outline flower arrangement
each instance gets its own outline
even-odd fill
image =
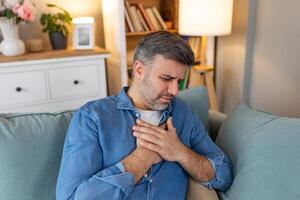
[[[0,0],[0,17],[4,17],[8,19],[15,18],[17,24],[22,21],[26,22],[29,21],[34,21],[36,13],[35,12],[35,7],[33,3],[32,3],[28,0]]]

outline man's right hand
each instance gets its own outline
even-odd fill
[[[137,148],[127,156],[121,161],[123,164],[126,172],[132,173],[134,177],[135,183],[137,183],[141,178],[149,169],[152,165],[159,163],[162,159],[161,158],[157,153],[142,147],[139,144],[139,140],[137,140]]]
[[[142,155],[142,157],[147,158],[151,161],[152,161],[152,164],[151,165],[159,163],[162,159],[156,152],[152,151],[142,147],[141,146],[139,143],[140,141],[141,140],[137,138],[136,143],[137,141],[137,146],[136,150],[140,151],[140,152]],[[159,127],[164,129],[166,128],[166,124],[165,123],[159,126]]]
[[[160,156],[155,152],[148,149],[144,148],[139,145],[139,139],[137,139],[137,146],[135,150],[133,151],[121,161],[123,164],[126,172],[132,173],[134,175],[135,183],[137,183],[141,178],[149,169],[152,165],[159,163],[162,160]],[[164,124],[159,127],[164,128],[165,128],[167,124]]]
[[[142,177],[149,169],[152,165],[157,163],[161,161],[161,160],[160,156],[156,153],[150,150],[146,149],[142,147],[137,147],[132,153],[127,156],[121,161],[124,165],[125,171],[133,174],[135,183],[137,183]]]
[[[142,158],[144,158],[148,159],[151,163],[151,165],[159,163],[162,159],[161,158],[156,152],[152,151],[140,146],[139,143],[139,139],[137,139],[137,145],[136,152],[137,150],[139,154],[140,153]]]

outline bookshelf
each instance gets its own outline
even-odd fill
[[[126,36],[128,37],[135,36],[143,36],[149,33],[154,32],[152,31],[144,31],[142,32],[126,32]],[[173,33],[177,33],[178,31],[178,29],[168,29],[166,30]]]
[[[116,94],[122,86],[130,85],[130,71],[132,67],[132,59],[135,47],[141,38],[152,31],[142,31],[126,32],[126,25],[128,30],[128,25],[125,19],[126,1],[124,0],[102,0],[103,18],[103,23],[105,39],[105,48],[111,52],[111,57],[107,61],[107,73],[109,94]],[[155,7],[165,22],[168,21],[169,25],[168,31],[176,33],[178,32],[178,12],[179,0],[126,0],[130,5],[137,4],[141,4],[145,8],[151,8]]]

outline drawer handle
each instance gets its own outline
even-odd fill
[[[20,87],[16,87],[16,91],[19,92],[23,91],[22,90],[22,88]]]
[[[74,80],[74,82],[72,82],[76,85],[80,83],[79,82],[78,80]]]

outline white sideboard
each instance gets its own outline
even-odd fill
[[[68,50],[51,51],[36,53],[30,53],[15,57],[8,57],[0,56],[0,113],[33,112],[56,112],[78,108],[86,102],[107,96],[107,86],[105,60],[109,56],[109,52],[98,47],[93,50],[78,51]]]

